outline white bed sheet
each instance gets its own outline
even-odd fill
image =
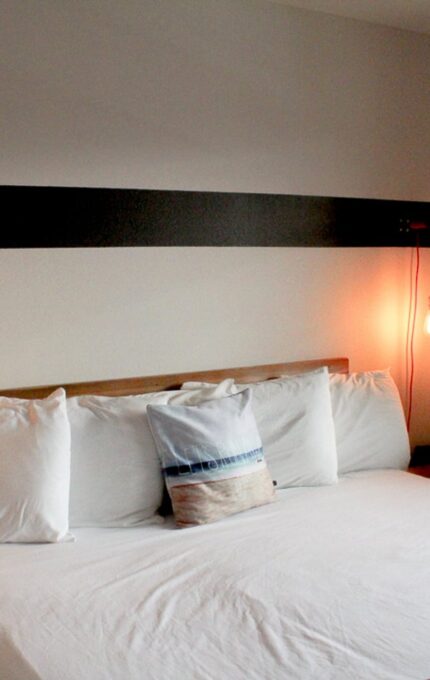
[[[0,545],[0,680],[246,680],[342,679],[367,680],[423,680],[430,677],[430,481],[400,471],[376,471],[351,475],[334,486],[279,491],[277,502],[207,526],[175,531],[170,523],[129,529],[83,529],[76,531],[77,543],[49,545]]]

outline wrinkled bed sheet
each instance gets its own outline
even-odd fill
[[[132,529],[82,529],[75,531],[77,542],[54,545],[0,545],[0,680],[293,680],[334,679],[345,680],[424,680],[430,677],[430,481],[401,471],[376,471],[347,476],[334,486],[277,491],[277,502],[207,526],[178,531],[170,521]]]

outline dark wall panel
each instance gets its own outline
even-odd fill
[[[183,191],[46,187],[2,186],[0,192],[3,219],[0,234],[0,248],[67,247],[161,246],[407,246],[415,242],[415,235],[409,231],[408,221],[430,223],[430,203],[307,196]],[[430,245],[429,233],[421,232],[421,245]]]

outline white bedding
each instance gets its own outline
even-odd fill
[[[401,471],[374,471],[353,474],[331,487],[293,489],[277,492],[278,501],[213,524],[186,530],[175,530],[170,523],[127,529],[77,529],[77,543],[50,545],[0,545],[0,680],[136,680],[327,680],[423,680],[430,677],[430,481]]]

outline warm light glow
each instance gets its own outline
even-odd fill
[[[428,309],[425,317],[424,326],[424,330],[425,334],[430,335],[430,296],[428,299]]]

